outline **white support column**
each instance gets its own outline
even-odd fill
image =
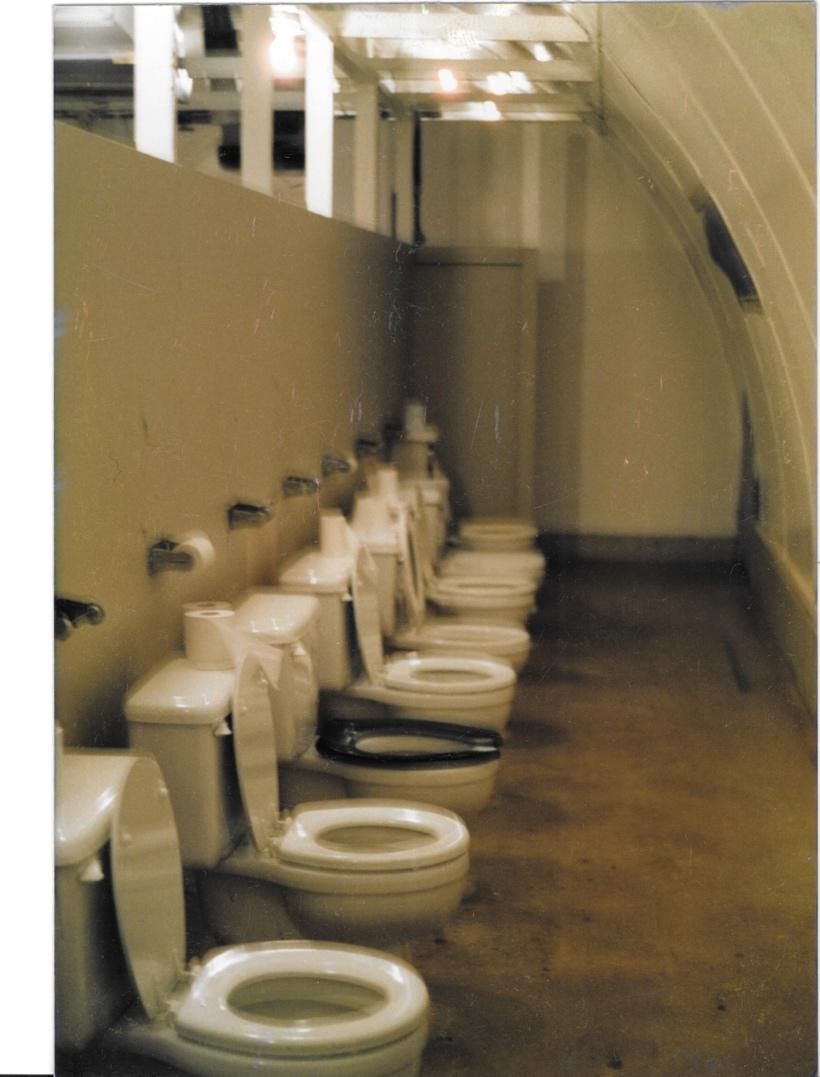
[[[138,151],[172,162],[176,156],[176,102],[174,92],[174,42],[175,10],[173,5],[156,5],[136,4],[134,10],[134,142]]]
[[[375,83],[361,83],[356,90],[356,112],[354,132],[354,223],[363,228],[373,231],[377,231],[378,207],[378,180],[379,172],[378,149],[379,129],[378,88]]]
[[[331,218],[333,211],[333,132],[334,110],[334,49],[332,41],[324,32],[303,16],[305,27],[305,202],[308,210]]]
[[[394,122],[394,188],[396,195],[396,238],[411,245],[414,238],[413,200],[413,130],[414,126],[412,117],[403,116]]]
[[[241,181],[243,186],[267,194],[273,192],[273,83],[269,57],[269,49],[272,39],[270,24],[271,9],[269,5],[244,6],[242,14],[242,29],[240,141]]]

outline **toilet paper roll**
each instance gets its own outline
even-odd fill
[[[184,646],[186,658],[197,668],[213,670],[230,669],[235,666],[238,642],[234,628],[235,612],[229,608],[189,608],[184,611]],[[189,604],[195,607],[199,604]]]
[[[215,562],[215,550],[210,538],[202,531],[191,531],[177,539],[176,550],[189,553],[193,560],[192,569],[200,569],[209,567]]]

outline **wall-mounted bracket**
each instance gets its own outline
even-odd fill
[[[228,509],[228,522],[230,530],[250,526],[259,526],[271,520],[271,511],[268,506],[249,503],[237,502]]]

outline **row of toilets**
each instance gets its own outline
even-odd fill
[[[429,1000],[423,980],[399,954],[413,936],[437,929],[456,912],[469,882],[469,830],[492,794],[516,683],[531,643],[523,625],[546,567],[527,520],[462,521],[457,548],[451,548],[447,481],[433,456],[437,434],[418,405],[410,404],[391,464],[373,468],[347,519],[337,509],[321,512],[319,545],[297,553],[282,566],[277,586],[251,590],[234,601],[193,603],[183,610],[184,652],[171,655],[130,690],[124,702],[131,751],[57,749],[57,1047],[77,1051],[103,1030],[114,1048],[159,1059],[193,1074],[417,1075],[427,1035]],[[201,961],[187,961],[183,869],[210,935],[221,944]]]

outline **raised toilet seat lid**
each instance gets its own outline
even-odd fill
[[[366,1051],[394,1042],[415,1031],[425,1021],[430,1001],[423,980],[409,965],[384,953],[355,946],[296,941],[239,945],[215,952],[200,968],[177,1012],[174,1025],[181,1036],[212,1047],[269,1057],[304,1059]],[[264,1011],[264,1020],[253,1016]]]
[[[397,769],[464,766],[474,765],[499,759],[503,738],[497,731],[449,723],[424,721],[404,718],[398,720],[330,719],[324,722],[315,748],[325,758],[365,766]]]
[[[515,675],[506,664],[489,659],[452,655],[406,654],[385,659],[381,630],[378,589],[375,567],[367,551],[361,548],[356,552],[352,577],[353,610],[358,645],[367,680],[395,691],[454,695],[486,692],[508,687],[515,683]]]
[[[286,868],[315,868],[330,872],[383,872],[416,870],[454,860],[468,851],[470,837],[461,818],[444,809],[395,801],[345,800],[299,805],[285,819],[280,815],[275,730],[277,694],[271,695],[259,657],[251,652],[244,656],[236,675],[233,721],[234,752],[241,795],[250,836],[257,851],[274,856]]]
[[[135,759],[114,805],[110,843],[112,888],[122,949],[138,996],[147,1015],[152,1018],[163,1012],[182,975],[185,965],[185,919],[182,869],[176,827],[168,793],[159,767],[153,757],[145,755]]]
[[[466,854],[469,849],[469,835],[463,822],[455,813],[410,802],[360,799],[353,801],[334,801],[303,805],[294,810],[277,849],[278,858],[290,864],[347,872],[354,868],[358,871],[411,871],[446,863]]]

